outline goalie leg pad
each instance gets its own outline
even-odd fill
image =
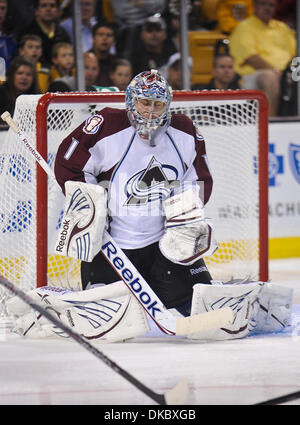
[[[259,295],[262,289],[263,282],[250,282],[236,285],[230,284],[214,284],[210,285],[204,284],[198,284],[194,285],[193,292],[192,306],[191,315],[203,313],[225,307],[230,307],[233,311],[234,315],[234,319],[231,325],[226,327],[192,334],[187,338],[201,340],[226,340],[240,338],[247,336],[256,326],[255,318],[259,307]]]
[[[276,332],[281,331],[286,327],[290,325],[292,308],[293,293],[293,289],[281,286],[281,285],[271,283],[267,282],[264,286],[259,297],[259,309],[256,318],[257,325],[256,326],[255,331],[264,332]]]
[[[115,342],[146,334],[150,329],[146,315],[142,307],[122,281],[105,286],[101,286],[84,291],[65,291],[58,288],[46,287],[35,289],[28,294],[38,303],[55,315],[65,324],[84,337],[102,342]],[[8,311],[15,319],[15,329],[19,334],[33,338],[57,337],[62,338],[69,338],[66,334],[51,323],[44,317],[26,307],[20,299],[14,297],[6,303]]]

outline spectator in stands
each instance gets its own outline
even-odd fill
[[[232,56],[225,54],[221,54],[215,56],[213,60],[212,78],[208,84],[200,85],[196,85],[191,88],[194,90],[230,90],[240,89],[238,81],[238,76],[234,69],[234,62]]]
[[[168,82],[173,90],[181,90],[183,89],[182,84],[182,67],[181,56],[179,52],[172,54],[168,61],[167,66],[166,64],[165,76]],[[191,57],[188,57],[188,62],[190,72],[193,64],[193,61]]]
[[[15,39],[18,40],[20,39],[20,34],[23,34],[24,29],[30,24],[34,15],[34,0],[8,0],[8,10],[7,15],[10,24],[12,28],[13,34]]]
[[[3,112],[8,111],[12,116],[13,114],[16,100],[19,95],[24,94],[36,94],[40,93],[37,80],[35,63],[34,65],[30,60],[26,58],[21,56],[16,56],[13,60],[8,70],[7,76],[7,80],[4,84],[0,86],[0,116]]]
[[[117,55],[129,59],[136,44],[136,41],[139,37],[142,25],[143,25],[148,17],[158,13],[162,14],[166,10],[167,0],[139,1],[117,0],[112,0],[110,1],[114,16],[114,20],[118,29],[116,34],[117,46]]]
[[[166,65],[171,55],[177,52],[175,45],[171,41],[167,39],[167,33],[166,24],[164,20],[161,16],[155,15],[148,18],[142,28],[140,44],[132,50],[132,55],[130,60],[133,68],[133,76],[145,70],[156,69],[161,70],[159,69]]]
[[[66,77],[74,77],[75,73],[74,64],[74,57],[73,48],[70,43],[61,42],[57,43],[53,46],[52,53],[52,65],[50,69],[50,84],[59,78]]]
[[[92,28],[96,25],[97,21],[95,14],[95,6],[96,0],[80,0],[81,8],[81,14],[82,24],[81,28],[82,40],[82,48],[83,52],[89,51],[92,48],[93,42]],[[60,23],[62,24],[60,25],[65,29],[68,34],[72,44],[73,44],[73,18],[71,17]]]
[[[7,0],[0,0],[0,57],[4,59],[5,63],[6,70],[8,69],[12,60],[17,54],[17,44],[15,39],[12,34],[9,30],[7,24],[6,18],[7,14]],[[5,70],[3,70],[4,75],[2,76],[5,77]]]
[[[19,55],[25,57],[29,59],[36,64],[36,68],[39,87],[42,93],[46,93],[48,89],[50,81],[50,72],[49,68],[43,67],[40,61],[42,54],[42,41],[40,36],[33,34],[23,35],[19,44]]]
[[[259,89],[265,93],[269,102],[269,106],[270,116],[276,116],[277,113],[281,73],[296,54],[296,41],[294,32],[284,23],[274,19],[273,18],[276,8],[276,0],[254,0],[254,14],[237,25],[230,37],[230,51],[234,59],[236,72],[242,76],[241,88],[246,89]]]
[[[99,73],[99,66],[97,58],[93,52],[85,52],[83,55],[84,64],[85,82],[85,91],[96,91],[96,87],[94,87]],[[76,91],[76,81],[75,76],[65,76],[58,78],[50,84],[48,92],[67,92]]]
[[[110,75],[111,83],[112,81],[113,86],[117,87],[120,91],[126,91],[126,89],[132,78],[132,68],[131,64],[127,59],[123,58],[120,58],[115,60],[112,64]]]
[[[219,0],[217,6],[217,11],[218,29],[222,32],[226,34],[230,34],[239,23],[253,14],[254,10],[253,4],[253,0]]]
[[[23,36],[19,44],[19,53],[21,56],[25,56],[33,62],[38,63],[42,55],[42,41],[40,37],[40,36],[33,34],[29,34],[24,36]]]
[[[85,52],[83,56],[84,58],[84,66],[85,78],[86,90],[89,91],[94,91],[94,87],[93,87],[96,83],[99,73],[99,63],[96,56],[93,52]]]
[[[112,47],[115,43],[115,29],[113,24],[100,22],[93,27],[93,46],[91,50],[96,56],[98,60],[99,64],[99,74],[95,85],[102,86],[108,86],[113,85],[109,77],[113,60],[116,58],[116,55],[110,53]]]
[[[70,38],[65,30],[58,22],[58,12],[59,0],[35,0],[35,17],[29,26],[25,28],[18,38],[26,34],[36,34],[40,36],[42,40],[43,52],[41,60],[42,64],[49,67],[51,66],[52,59],[51,54],[54,44],[61,42],[70,42]]]

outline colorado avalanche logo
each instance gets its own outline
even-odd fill
[[[289,147],[289,156],[290,166],[293,174],[297,182],[300,184],[300,145],[292,144],[290,144]]]
[[[126,186],[126,190],[127,200],[124,205],[129,206],[145,205],[146,203],[164,199],[169,195],[171,187],[170,182],[166,175],[164,170],[168,170],[169,174],[171,172],[172,177],[171,181],[176,181],[178,177],[178,172],[176,168],[170,165],[162,164],[153,157],[152,158],[146,169],[141,170],[129,179]]]
[[[86,120],[85,125],[83,128],[83,132],[84,132],[87,134],[96,134],[99,129],[101,124],[103,123],[104,119],[102,115],[94,114],[96,115],[93,115]]]

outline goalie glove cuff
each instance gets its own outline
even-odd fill
[[[194,188],[190,188],[184,191],[181,191],[165,199],[163,203],[163,206],[167,224],[174,222],[175,225],[177,221],[187,222],[191,222],[205,219],[204,218],[204,206],[199,196]]]

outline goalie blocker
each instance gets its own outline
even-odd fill
[[[101,250],[102,236],[105,228],[107,217],[107,193],[101,186],[79,182],[68,181],[65,185],[66,196],[64,214],[61,227],[55,247],[55,252],[61,255],[78,259],[84,261],[91,262],[97,253]]]

